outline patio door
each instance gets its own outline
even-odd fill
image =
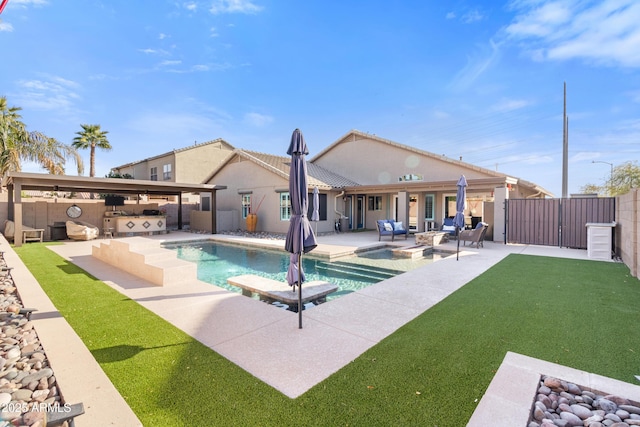
[[[349,228],[353,227],[352,226],[353,216],[353,197],[349,195],[350,196],[346,196],[345,201],[345,215],[348,219]]]
[[[351,227],[357,229],[363,229],[365,220],[364,216],[365,214],[365,195],[357,195],[356,199],[355,214],[351,221]]]

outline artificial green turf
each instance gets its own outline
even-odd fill
[[[56,255],[42,244],[30,244],[15,249],[60,311],[80,336],[145,426],[230,425],[345,425],[366,426],[381,425],[462,426],[467,422],[508,350],[633,383],[640,365],[640,335],[636,332],[640,319],[640,283],[623,264],[517,255],[510,256],[363,354],[351,363],[298,398],[289,399],[191,338],[160,318]],[[282,360],[284,370],[289,363],[305,363],[292,355],[290,360]],[[465,268],[463,258],[455,267]]]

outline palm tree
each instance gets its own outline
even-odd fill
[[[64,174],[65,159],[72,158],[76,161],[79,176],[83,173],[83,165],[81,157],[73,147],[62,144],[55,139],[38,132],[28,132],[25,125],[21,120],[19,112],[22,108],[16,107],[8,107],[7,97],[0,97],[0,176],[9,171],[21,171],[21,161],[32,161],[38,163],[51,174]]]
[[[112,148],[108,140],[106,134],[109,132],[100,130],[100,125],[94,125],[82,124],[81,126],[83,130],[75,133],[79,136],[74,138],[72,146],[77,149],[90,149],[90,177],[95,177],[95,151],[96,147],[100,148],[107,151]]]

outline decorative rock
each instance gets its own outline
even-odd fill
[[[570,412],[561,412],[560,416],[562,420],[563,420],[567,421],[567,425],[570,426],[583,426],[583,422],[579,417],[574,414]]]
[[[568,383],[557,378],[549,377],[542,377],[528,423],[534,423],[526,427],[533,427],[539,423],[539,427],[547,426],[552,427],[572,427],[576,426],[593,427],[621,427],[640,426],[640,405],[623,397],[590,391],[576,384]],[[540,391],[546,391],[545,387],[549,388],[550,392],[546,394]]]
[[[6,358],[9,359],[18,358],[21,354],[20,348],[18,347],[12,347],[6,354]]]
[[[11,400],[11,395],[8,393],[0,393],[0,408],[5,407]]]
[[[25,389],[16,389],[12,394],[12,400],[19,401],[25,401],[30,400],[31,397],[33,393],[31,390]]]
[[[562,390],[561,386],[561,382],[559,379],[551,377],[547,377],[542,384],[552,390],[556,391],[560,391]]]
[[[544,385],[543,385],[539,387],[538,392],[540,394],[548,395],[551,393],[551,389],[548,387]]]
[[[610,420],[614,422],[622,422],[622,420],[619,416],[609,413],[611,414],[606,414],[604,418],[608,420]]]
[[[50,390],[47,389],[43,390],[38,390],[34,391],[31,397],[34,400],[38,402],[42,402],[49,397],[49,391]]]
[[[0,427],[20,426],[45,427],[44,413],[30,410],[34,404],[63,404],[53,372],[49,365],[33,323],[24,315],[19,313],[22,304],[11,276],[0,277]],[[6,267],[6,261],[0,255],[0,266]]]
[[[630,413],[628,411],[624,410],[619,407],[619,409],[614,414],[618,416],[622,419],[620,420],[624,420],[630,417]]]
[[[595,405],[603,410],[607,413],[614,413],[617,409],[617,405],[613,402],[612,401],[605,398],[600,398],[602,399],[597,399],[594,403]]]
[[[576,404],[575,404],[570,407],[573,413],[580,418],[584,420],[592,416],[593,415],[592,411],[583,406]]]
[[[30,374],[23,378],[21,382],[24,384],[28,384],[30,382],[34,380],[38,381],[42,378],[47,378],[53,375],[53,371],[49,368],[45,368],[35,373],[31,374]]]
[[[619,408],[632,414],[640,415],[640,407],[632,405],[624,404],[623,404],[619,406]]]
[[[628,401],[628,399],[615,395],[608,395],[604,398],[613,402],[617,405],[627,405],[631,402]]]

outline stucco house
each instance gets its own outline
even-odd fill
[[[233,152],[234,147],[223,139],[220,138],[174,150],[158,155],[112,168],[112,172],[131,175],[134,179],[169,182],[186,183],[202,183],[210,174],[212,170],[225,160]],[[194,201],[200,200],[197,196],[193,196]]]
[[[336,223],[351,230],[364,229],[375,229],[376,220],[390,218],[409,224],[411,230],[417,232],[441,227],[444,218],[455,215],[455,199],[458,179],[464,174],[468,182],[466,216],[469,227],[480,221],[493,222],[493,204],[496,191],[509,198],[544,198],[553,194],[531,182],[395,142],[356,130],[352,130],[313,156],[314,146],[308,142],[310,153],[307,159],[309,194],[318,186],[320,197],[320,221],[313,225],[319,233],[333,231]],[[218,232],[236,228],[245,229],[245,217],[251,212],[258,214],[257,231],[286,233],[289,222],[288,178],[290,158],[236,149],[202,182],[208,184],[223,184],[228,188],[217,193]]]

